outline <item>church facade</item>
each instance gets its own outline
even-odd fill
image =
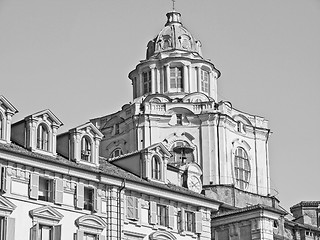
[[[125,105],[117,112],[93,119],[64,133],[58,133],[63,122],[49,110],[39,111],[13,123],[12,119],[18,111],[10,101],[0,95],[0,240],[28,239],[33,240],[113,240],[117,239],[134,240],[193,240],[310,239],[320,239],[318,210],[320,202],[302,202],[292,207],[290,214],[281,207],[278,199],[271,194],[268,146],[270,132],[267,119],[235,109],[230,102],[217,99],[217,89],[220,72],[211,61],[203,58],[200,42],[182,25],[180,12],[172,11],[166,14],[167,22],[158,35],[147,43],[146,57],[129,74],[133,92],[133,102]]]

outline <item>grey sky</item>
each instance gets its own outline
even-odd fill
[[[212,60],[222,74],[218,82],[219,99],[231,101],[236,109],[266,117],[269,121],[273,134],[270,140],[270,154],[272,185],[280,193],[277,197],[286,208],[302,200],[320,200],[320,192],[314,187],[318,181],[320,162],[318,152],[320,129],[316,124],[320,116],[319,74],[320,66],[320,0],[178,0],[175,7],[182,15],[182,22],[202,43],[204,56]],[[166,21],[165,14],[171,9],[172,3],[168,0],[27,0],[0,0],[0,70],[1,94],[5,95],[20,111],[14,118],[16,122],[27,115],[47,108],[51,109],[65,125],[60,133],[85,122],[94,117],[105,115],[118,110],[125,104],[132,100],[131,83],[126,76],[145,55],[146,43],[160,31]]]

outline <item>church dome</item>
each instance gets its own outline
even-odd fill
[[[182,24],[180,20],[181,14],[175,11],[173,11],[166,14],[167,18],[167,22],[165,26],[155,38],[148,43],[147,48],[146,58],[149,59],[162,52],[167,52],[179,50],[187,52],[191,52],[197,54],[202,57],[201,49],[201,45],[200,41],[194,39],[192,35]]]

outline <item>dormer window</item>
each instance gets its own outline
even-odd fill
[[[160,158],[157,156],[153,156],[152,159],[151,165],[152,179],[161,180],[161,175],[160,166],[161,166],[160,162]]]
[[[146,71],[148,72],[143,72],[142,75],[143,79],[144,93],[144,94],[152,92],[151,91],[151,71]]]
[[[41,150],[48,151],[48,144],[49,134],[48,127],[44,124],[42,123],[38,125],[37,132],[37,148]]]
[[[209,87],[209,72],[205,71],[206,70],[201,70],[201,91],[207,93],[208,93]]]
[[[82,160],[86,161],[91,162],[91,141],[87,138],[89,137],[84,136],[83,138],[82,136],[81,143],[81,160]]]
[[[121,149],[122,148],[117,148],[113,150],[109,157],[109,158],[113,158],[118,157],[121,155],[123,155],[123,153]]]
[[[171,90],[179,92],[183,91],[183,71],[182,67],[170,67],[170,88]]]
[[[177,118],[177,125],[182,125],[182,123],[183,115],[181,114],[176,114]]]

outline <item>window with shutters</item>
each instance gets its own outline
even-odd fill
[[[75,222],[78,227],[78,229],[75,234],[75,240],[105,240],[105,235],[103,232],[106,227],[106,223],[104,220],[97,216],[93,215],[85,215],[80,217],[75,221]]]
[[[139,218],[139,199],[135,197],[131,196],[126,196],[126,204],[127,210],[126,214],[128,219],[134,220],[138,220]]]
[[[31,236],[30,240],[61,240],[61,225],[59,225],[59,223],[63,217],[63,215],[57,211],[57,210],[50,206],[44,206],[30,211],[29,213],[32,218],[33,225],[30,229],[30,236]]]
[[[39,178],[39,186],[38,195],[38,199],[44,201],[53,201],[53,180],[51,179],[40,177]]]
[[[182,209],[178,212],[177,224],[179,233],[180,232],[184,232],[184,231],[196,233],[201,233],[202,231],[202,214],[203,213],[199,212],[190,211]]]
[[[0,217],[0,240],[4,240],[6,239],[5,236],[6,238],[5,233],[6,232],[5,229],[6,227],[5,222],[5,218],[1,216]]]

